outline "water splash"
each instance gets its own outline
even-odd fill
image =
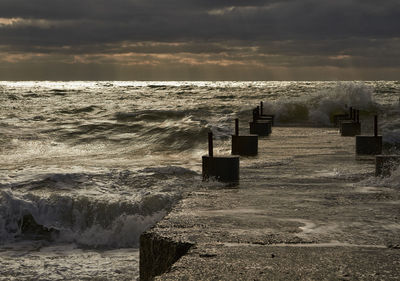
[[[309,122],[317,125],[330,126],[333,114],[348,112],[350,106],[354,107],[361,110],[366,114],[371,114],[377,111],[378,107],[377,103],[373,100],[373,89],[363,83],[347,82],[340,82],[334,87],[318,91],[308,96],[303,96],[289,102],[285,99],[281,99],[274,103],[265,103],[265,111],[274,113],[278,123],[288,123],[292,122],[299,123]]]

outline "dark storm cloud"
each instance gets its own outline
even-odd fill
[[[140,41],[145,40],[163,41],[190,40],[251,40],[304,39],[345,38],[349,36],[372,37],[384,37],[397,36],[399,32],[400,2],[387,0],[378,2],[366,1],[324,1],[320,0],[288,1],[262,1],[258,0],[234,1],[167,0],[163,1],[101,0],[1,0],[0,5],[0,18],[18,18],[48,21],[48,26],[15,24],[1,27],[0,32],[3,42],[19,43],[68,44],[114,42],[122,40]]]
[[[216,62],[220,59],[222,63],[233,62],[240,64],[249,63],[280,66],[326,66],[345,67],[349,65],[356,66],[399,67],[400,31],[400,1],[396,0],[241,0],[57,0],[0,0],[0,53],[12,55],[9,61],[18,60],[20,55],[27,54],[50,55],[53,59],[68,60],[70,56],[78,55],[94,56],[85,59],[102,61],[102,54],[107,62],[112,54],[126,54],[131,57],[135,54],[146,61],[159,55],[172,55],[166,61],[173,64],[173,57],[182,61],[185,56],[190,63],[201,61],[201,54],[205,61]]]
[[[88,19],[114,19],[118,16],[118,19],[125,19],[137,15],[147,16],[165,14],[170,12],[178,14],[183,10],[192,14],[200,12],[204,10],[217,9],[227,7],[234,7],[263,6],[278,2],[286,2],[281,0],[272,1],[260,0],[213,0],[189,0],[185,1],[181,0],[111,0],[71,0],[67,1],[63,0],[36,0],[32,1],[26,0],[2,0],[0,4],[1,11],[1,15],[5,17],[45,18],[48,19],[79,19],[83,18]]]

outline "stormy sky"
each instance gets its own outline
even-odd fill
[[[400,0],[168,0],[0,0],[0,80],[355,80],[398,80],[400,71]]]

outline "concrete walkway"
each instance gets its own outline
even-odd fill
[[[259,141],[259,156],[254,158],[241,158],[240,186],[233,188],[212,188],[212,184],[206,185],[203,189],[187,194],[168,216],[141,237],[141,280],[151,280],[152,275],[157,274],[156,280],[400,280],[400,190],[376,184],[374,177],[374,164],[370,161],[355,160],[354,137],[340,137],[336,129],[306,128],[285,128],[275,127],[272,135]]]

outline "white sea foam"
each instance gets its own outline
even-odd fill
[[[315,92],[289,101],[285,97],[273,103],[269,102],[264,104],[265,112],[275,113],[277,122],[281,123],[296,122],[294,123],[311,122],[319,125],[330,126],[333,114],[340,113],[347,113],[350,106],[357,108],[357,109],[372,113],[377,111],[378,105],[373,98],[373,89],[363,83],[345,82],[339,82],[335,87],[321,90]]]
[[[365,186],[381,187],[388,188],[396,188],[396,189],[400,188],[400,167],[396,168],[394,168],[394,169],[389,176],[382,177],[378,177],[372,176],[365,179],[358,183],[356,185]]]
[[[3,190],[0,194],[0,243],[12,240],[19,237],[24,238],[22,223],[24,216],[31,215],[37,224],[49,230],[57,230],[57,235],[52,238],[61,241],[75,242],[86,246],[117,247],[130,247],[137,246],[139,235],[145,230],[163,217],[167,211],[178,198],[172,194],[144,194],[140,201],[134,202],[120,198],[116,201],[112,201],[109,197],[100,200],[88,197],[82,197],[74,198],[67,195],[52,195],[48,197],[41,197],[30,193],[26,194]]]
[[[58,240],[65,242],[74,242],[80,245],[88,246],[97,248],[99,247],[114,248],[137,247],[139,246],[139,235],[164,217],[167,212],[164,210],[147,216],[135,215],[129,215],[123,214],[115,219],[109,227],[105,228],[99,224],[95,224],[86,229],[81,232],[66,231],[62,232]]]
[[[112,171],[108,173],[90,174],[44,174],[33,179],[0,186],[0,244],[19,239],[30,238],[36,234],[31,232],[29,237],[25,237],[23,226],[23,220],[30,215],[39,227],[37,237],[40,238],[40,228],[54,230],[52,238],[58,241],[72,242],[91,247],[137,247],[140,233],[161,219],[180,197],[181,190],[191,188],[190,184],[181,184],[184,182],[188,183],[198,177],[197,173],[189,169],[177,166],[159,166],[146,168],[136,172],[126,171]]]

